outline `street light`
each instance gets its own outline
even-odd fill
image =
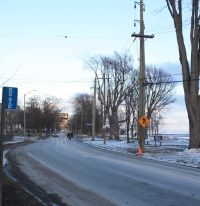
[[[26,107],[25,109],[26,105],[26,102],[25,97],[29,94],[34,91],[35,91],[37,90],[32,90],[24,94],[24,139],[26,135],[26,116],[25,111]]]

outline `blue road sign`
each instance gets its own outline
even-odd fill
[[[3,87],[3,97],[4,109],[9,110],[13,110],[17,109],[17,102],[18,92],[18,88],[10,87]]]

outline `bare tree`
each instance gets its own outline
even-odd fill
[[[41,129],[42,121],[42,114],[41,105],[41,101],[40,97],[33,97],[29,99],[27,103],[27,108],[26,121],[27,129],[36,129],[38,133]]]
[[[138,95],[137,90],[133,89],[133,86],[131,89],[130,87],[126,95],[125,100],[125,119],[126,127],[127,143],[131,142],[130,141],[130,130],[131,132],[131,136],[133,139],[133,131],[136,124],[135,123],[136,120],[135,115],[137,114],[138,100]],[[135,131],[137,130],[135,127]]]
[[[126,53],[122,54],[115,52],[113,56],[110,57],[106,56],[100,56],[91,58],[88,62],[88,67],[94,71],[97,79],[98,85],[98,98],[101,103],[101,105],[105,107],[105,112],[104,119],[105,115],[109,120],[111,136],[117,139],[119,138],[119,131],[118,112],[119,106],[123,103],[128,86],[127,82],[129,79],[130,70],[131,71],[133,70],[132,63],[130,56]]]
[[[20,107],[19,105],[15,111],[13,111],[13,115],[12,120],[13,124],[17,126],[17,130],[20,135],[19,131],[20,133],[20,128],[23,124],[24,126],[24,112]]]
[[[184,90],[186,107],[188,115],[189,121],[190,139],[189,144],[189,148],[200,148],[200,109],[199,104],[200,106],[199,86],[200,64],[200,28],[199,23],[200,17],[199,4],[199,0],[192,0],[191,7],[192,5],[191,14],[191,18],[190,37],[189,35],[191,46],[191,52],[190,57],[192,59],[188,60],[185,44],[185,40],[183,34],[183,0],[166,0],[167,6],[173,20],[175,28],[177,40],[179,51],[179,56],[180,62],[182,66],[183,86]]]
[[[162,122],[163,118],[163,116],[159,113],[161,112],[155,112],[150,116],[152,116],[151,121],[149,127],[149,135],[154,136],[158,136],[159,132],[159,128]]]
[[[146,70],[146,102],[147,112],[147,116],[150,120],[153,112],[156,112],[161,111],[164,109],[170,104],[175,102],[174,94],[174,90],[175,84],[173,79],[171,75],[168,73],[159,68],[153,67],[147,67]]]
[[[131,136],[133,139],[135,135],[136,136],[138,129],[138,112],[139,90],[139,81],[138,76],[139,78],[138,70],[134,70],[131,74],[131,86],[129,90],[132,92],[128,94],[132,95],[130,96],[131,100],[129,101],[131,101],[129,105],[131,109]]]
[[[59,131],[59,114],[61,111],[61,109],[59,105],[59,99],[58,99],[54,97],[47,97],[42,103],[42,117],[43,115],[42,124],[43,128],[45,128],[50,132],[55,129],[58,129]]]
[[[73,99],[72,104],[73,110],[73,114],[70,118],[70,125],[73,132],[82,131],[83,134],[87,134],[91,135],[92,129],[92,108],[93,98],[92,96],[88,94],[83,93],[81,94],[77,94]],[[98,133],[101,127],[101,119],[99,115],[99,110],[97,106],[96,111],[96,121],[95,119],[96,125],[96,132]]]
[[[73,102],[74,108],[74,112],[76,116],[76,127],[81,133],[82,134],[88,134],[88,132],[91,136],[92,120],[92,96],[91,96],[87,94],[79,94],[74,98]]]
[[[146,67],[146,78],[145,82],[146,92],[146,110],[148,119],[151,119],[153,113],[158,112],[162,113],[162,112],[167,106],[175,101],[174,94],[174,89],[175,85],[174,81],[172,77],[169,73],[165,72],[161,69],[154,67],[149,67]],[[132,110],[131,114],[133,119],[132,123],[134,126],[137,121],[138,123],[138,116],[136,115],[138,111],[139,86],[138,71],[135,70],[132,74],[132,79],[131,77],[132,85],[132,93],[128,93],[132,96],[132,104],[129,99],[129,105],[131,106]],[[145,136],[147,136],[147,129],[146,132],[145,130],[146,134]]]

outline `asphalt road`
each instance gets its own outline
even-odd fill
[[[10,151],[11,157],[16,161],[18,166],[34,183],[40,187],[50,195],[54,195],[60,198],[61,202],[67,205],[78,206],[112,206],[112,205],[127,206],[200,206],[200,170],[198,169],[180,166],[148,160],[129,155],[125,155],[98,149],[80,142],[74,139],[68,141],[65,137],[61,136],[58,138],[53,138],[46,140],[41,140],[35,143],[19,147]]]

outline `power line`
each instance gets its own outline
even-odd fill
[[[40,35],[34,34],[36,35],[32,34],[0,34],[0,37],[20,37],[18,38],[23,37],[27,37],[42,38],[67,38],[67,36],[63,35]]]
[[[0,37],[17,37],[21,38],[21,37],[25,38],[23,37],[38,38],[59,38],[76,39],[126,39],[128,38],[128,34],[127,36],[75,36],[71,35],[73,36],[67,35],[48,35],[26,34],[0,34]]]
[[[174,31],[174,29],[175,29],[173,24],[171,24],[166,26],[165,26],[161,28],[159,27],[152,27],[151,29],[147,30],[150,34],[152,32],[155,33],[159,34],[162,33],[166,33]],[[185,27],[190,25],[190,20],[186,20],[184,21],[183,22],[183,26],[185,26]]]
[[[159,76],[159,78],[166,77],[171,77],[183,75],[182,76],[186,73],[181,72],[183,73],[168,74],[164,74]],[[199,71],[195,71],[197,72],[190,72],[190,75],[195,74],[199,74]],[[150,79],[151,77],[147,78],[145,79]]]
[[[47,81],[39,80],[35,80],[31,79],[33,80],[27,80],[27,79],[23,81],[23,84],[27,84],[38,83],[38,81],[42,83],[41,84],[51,83],[58,84],[77,83],[91,83],[91,81],[87,80],[73,80],[75,81],[71,80],[45,80]],[[9,81],[15,82],[17,81],[21,82],[21,80],[19,79],[14,79]]]
[[[165,81],[161,82],[163,81],[157,82],[145,82],[144,85],[148,85],[163,84],[170,84],[181,83],[186,82],[197,81],[198,80],[199,82],[200,79],[199,78],[197,79],[183,80],[179,80],[169,81]]]

